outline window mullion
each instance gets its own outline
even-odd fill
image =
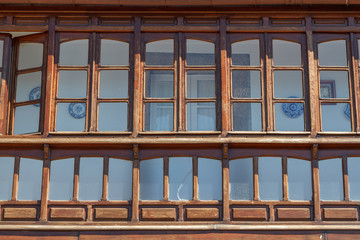
[[[89,106],[89,117],[87,118],[88,124],[87,122],[88,130],[91,132],[95,132],[97,127],[96,125],[97,121],[97,71],[98,65],[97,67],[98,61],[96,61],[96,59],[97,54],[96,53],[96,47],[99,43],[98,37],[96,33],[92,33],[90,37],[89,52],[89,60],[88,89],[88,98],[87,102]]]
[[[359,93],[360,89],[358,70],[359,63],[358,59],[359,57],[357,53],[358,52],[356,46],[356,38],[354,33],[350,33],[350,49],[351,53],[350,66],[350,75],[352,80],[351,83],[353,86],[351,89],[351,93],[349,93],[353,96],[352,103],[352,116],[356,116],[352,118],[353,124],[352,123],[353,128],[353,131],[358,132],[360,131],[360,106],[359,108],[360,100],[360,94],[355,93]]]
[[[268,32],[264,34],[265,57],[264,67],[265,71],[265,77],[264,81],[266,88],[265,87],[266,93],[265,91],[266,97],[265,96],[266,103],[266,111],[267,117],[266,126],[266,131],[274,131],[274,124],[273,107],[272,96],[273,98],[273,94],[272,67],[272,52],[271,50],[272,46],[270,42],[271,42],[271,37],[269,37]]]

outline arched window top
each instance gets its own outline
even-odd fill
[[[302,64],[301,48],[301,44],[296,42],[289,41],[287,40],[273,39],[272,43],[273,51],[273,65],[278,66],[301,66]]]
[[[174,39],[164,39],[162,40],[157,40],[146,43],[145,60],[146,65],[173,65],[174,61]]]
[[[100,60],[100,64],[103,65],[122,66],[126,65],[125,66],[129,65],[129,43],[123,41],[110,39],[101,39],[101,48],[100,53],[101,51]]]
[[[89,40],[87,39],[80,39],[76,40],[72,40],[60,43],[60,59],[59,61],[60,65],[65,66],[84,66],[88,64],[88,48]]]
[[[191,39],[186,39],[186,64],[189,65],[214,65],[215,63],[215,43],[203,40]]]
[[[318,46],[318,53],[319,65],[322,66],[346,66],[348,65],[347,60],[346,39],[341,39],[339,40],[332,40],[324,42],[319,43]]]
[[[244,40],[232,43],[231,48],[232,65],[251,66],[260,66],[260,40],[258,39],[252,39],[250,40]]]

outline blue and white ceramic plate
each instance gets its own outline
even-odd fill
[[[36,100],[40,99],[41,95],[41,87],[39,86],[34,88],[30,91],[29,95],[29,99],[30,101],[32,100]],[[38,102],[37,104],[33,104],[34,106],[39,107],[40,105]]]
[[[304,107],[302,103],[283,103],[282,105],[282,109],[285,115],[291,118],[297,118],[301,116],[304,112]],[[292,96],[288,97],[289,98],[296,98],[298,97]]]
[[[344,113],[347,119],[350,120],[351,118],[351,113],[350,104],[346,104],[344,108]]]
[[[69,112],[72,117],[78,119],[84,118],[86,114],[86,104],[84,103],[70,103],[69,108]]]

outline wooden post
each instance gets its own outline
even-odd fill
[[[226,18],[221,18],[220,21],[220,53],[221,75],[220,73],[221,79],[221,96],[218,96],[221,98],[222,128],[222,136],[224,137],[226,136],[228,131],[231,129],[230,124],[230,87],[228,69],[227,47],[226,32]]]
[[[229,149],[228,144],[223,144],[223,153],[222,166],[223,172],[222,176],[223,186],[223,221],[226,222],[230,222],[230,198],[229,179],[229,153],[228,155]]]
[[[321,221],[321,214],[320,195],[319,175],[318,160],[318,145],[316,144],[314,144],[312,148],[312,165],[313,193],[314,214],[314,221]]]
[[[40,221],[47,221],[48,205],[49,190],[50,170],[50,148],[48,144],[44,144],[43,153],[43,166],[42,183],[41,198],[40,217]]]
[[[141,66],[141,54],[140,50],[141,40],[140,36],[141,32],[141,18],[139,17],[135,17],[134,38],[134,89],[133,112],[133,131],[132,136],[135,137],[138,135],[139,131],[142,131],[141,126],[142,126],[141,115],[142,117],[142,112],[141,81],[141,75],[142,71]]]
[[[134,144],[133,147],[133,176],[132,203],[132,221],[134,222],[138,222],[139,220],[139,164],[140,166],[139,157],[139,146],[136,144]]]

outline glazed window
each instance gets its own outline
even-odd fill
[[[170,200],[174,201],[195,200],[222,200],[222,182],[221,161],[207,158],[187,157],[167,157],[163,158],[148,159],[140,161],[140,200]]]
[[[57,81],[55,131],[76,132],[126,132],[131,128],[129,118],[130,101],[129,94],[129,82],[131,78],[130,55],[130,48],[131,36],[119,34],[80,34],[60,33],[58,36],[57,60],[59,64],[57,66]]]
[[[343,182],[342,159],[340,158],[333,158],[319,161],[319,170],[320,192],[320,196],[321,200],[335,200],[339,201],[344,200]]]
[[[220,122],[216,120],[216,111],[218,103],[215,89],[217,84],[216,69],[217,64],[216,51],[216,36],[202,34],[194,35],[189,34],[181,38],[176,34],[145,34],[143,46],[144,50],[144,93],[143,97],[144,107],[144,114],[143,131],[214,131],[218,129],[217,125]]]
[[[317,35],[317,46],[319,91],[321,122],[321,130],[328,132],[347,132],[354,131],[353,109],[352,96],[352,85],[349,62],[349,40],[347,36],[343,35]]]
[[[300,132],[307,131],[310,127],[308,122],[308,115],[306,110],[307,94],[304,93],[307,86],[307,81],[305,76],[306,64],[304,56],[306,56],[304,35],[300,34],[270,34],[265,36],[260,34],[234,34],[230,36],[231,54],[231,92],[232,126],[232,131],[281,131]]]

